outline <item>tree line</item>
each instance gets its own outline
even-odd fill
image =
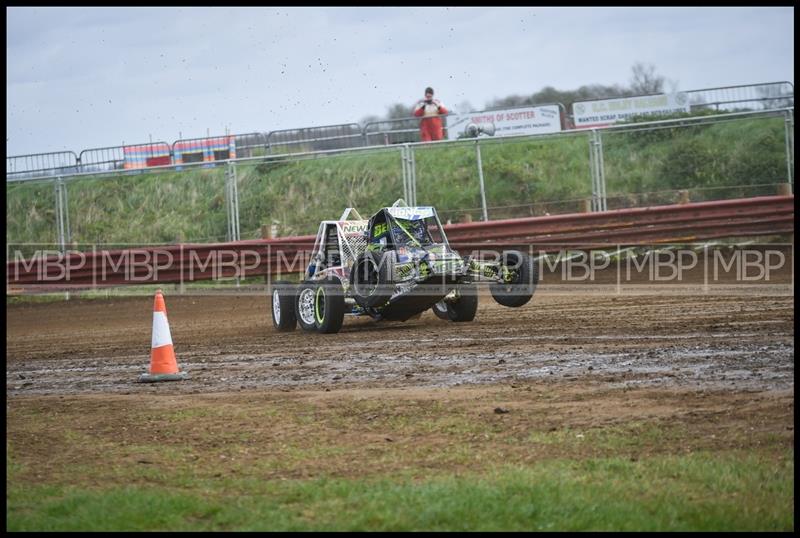
[[[511,95],[489,101],[482,109],[476,109],[467,101],[452,107],[462,113],[474,112],[480,110],[491,110],[549,103],[560,103],[568,108],[574,102],[599,99],[609,99],[663,93],[668,85],[670,93],[677,91],[677,82],[669,80],[665,77],[656,73],[656,66],[637,62],[631,67],[631,77],[627,86],[594,84],[584,85],[574,90],[560,90],[548,85],[536,92],[526,95]],[[387,107],[387,111],[383,116],[371,115],[362,119],[360,124],[384,120],[405,119],[413,116],[413,106],[402,103],[396,103]]]

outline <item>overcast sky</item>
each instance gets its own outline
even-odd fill
[[[367,115],[383,116],[392,103],[413,104],[430,84],[440,99],[455,112],[466,102],[481,111],[493,98],[531,94],[549,86],[568,91],[588,84],[629,85],[633,63],[651,64],[680,90],[780,81],[793,82],[794,8],[627,8],[475,8],[252,7],[242,8],[8,8],[7,13],[7,155],[86,149],[146,142],[224,134],[226,130],[238,134],[361,121]]]

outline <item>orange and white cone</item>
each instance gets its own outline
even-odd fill
[[[159,288],[156,292],[154,304],[152,333],[151,356],[151,361],[149,373],[143,374],[139,377],[138,382],[148,382],[182,380],[187,378],[187,374],[180,372],[178,367],[166,313],[166,308],[162,292]]]

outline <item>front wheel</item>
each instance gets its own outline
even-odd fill
[[[532,257],[522,251],[504,251],[501,256],[501,274],[506,273],[510,276],[508,280],[501,283],[494,283],[490,285],[491,294],[498,304],[508,307],[520,307],[527,303],[532,297],[539,279],[538,264]]]
[[[377,252],[367,251],[358,256],[354,262],[351,272],[350,281],[353,296],[356,302],[364,308],[373,308],[382,306],[390,299],[393,287],[391,283],[392,265],[393,260],[391,251],[379,253]]]

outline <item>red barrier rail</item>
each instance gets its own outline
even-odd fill
[[[455,224],[444,226],[451,245],[463,253],[495,247],[500,243],[522,245],[549,252],[564,248],[594,248],[671,243],[686,243],[717,238],[788,234],[794,233],[794,195],[788,195],[615,210],[595,213],[585,213]],[[7,289],[32,286],[92,287],[197,281],[224,278],[300,272],[308,265],[315,236],[298,236],[270,239],[208,244],[182,244],[49,255],[43,253],[21,260],[15,253],[7,263]]]

